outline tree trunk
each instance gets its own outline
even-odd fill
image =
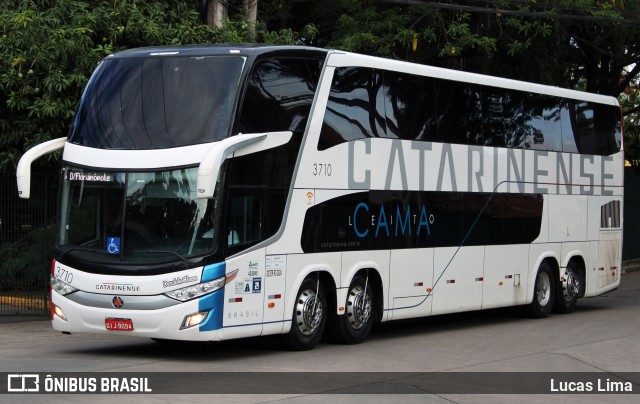
[[[253,39],[255,40],[255,27],[257,19],[258,0],[243,0],[243,10],[245,14],[249,21],[250,26],[249,30]]]
[[[223,20],[228,17],[228,11],[226,6],[226,2],[219,0],[209,0],[207,3],[206,15],[207,25],[212,27],[221,28]]]

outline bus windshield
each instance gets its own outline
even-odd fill
[[[98,172],[66,167],[63,171],[63,184],[60,211],[60,223],[56,246],[65,253],[70,254],[87,261],[114,262],[140,262],[151,263],[181,260],[211,252],[214,247],[214,231],[216,199],[200,199],[196,197],[197,167],[167,171],[145,172]]]
[[[245,57],[235,56],[175,56],[144,58],[117,58],[104,60],[94,73],[85,90],[69,136],[69,142],[85,146],[104,149],[156,149],[177,147],[216,141],[228,136],[230,121],[241,74],[245,64]]]

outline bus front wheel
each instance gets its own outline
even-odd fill
[[[552,310],[554,305],[555,291],[553,269],[550,263],[544,260],[539,267],[535,280],[533,301],[529,306],[529,311],[532,316],[536,318],[543,318],[548,317]]]
[[[345,306],[345,314],[337,317],[337,337],[341,342],[349,344],[355,344],[363,342],[369,334],[373,324],[373,295],[371,286],[363,276],[356,276],[351,283],[349,289]]]
[[[283,336],[283,342],[286,347],[290,349],[300,351],[313,349],[321,339],[325,328],[327,313],[327,304],[325,294],[321,283],[319,279],[315,280],[311,278],[307,278],[303,282],[297,294],[292,316],[292,323],[290,331]]]

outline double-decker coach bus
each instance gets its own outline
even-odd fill
[[[133,335],[158,339],[208,341],[279,333],[292,349],[312,349],[326,332],[347,343],[363,342],[375,322],[524,304],[536,318],[573,310],[579,298],[599,295],[619,286],[622,230],[623,165],[621,111],[616,98],[332,50],[285,46],[183,46],[126,50],[105,58],[90,78],[68,137],[37,145],[23,156],[17,170],[19,194],[29,198],[30,162],[46,153],[63,148],[55,258],[51,270],[51,313],[53,328],[66,333],[85,332]]]

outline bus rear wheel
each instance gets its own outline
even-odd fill
[[[548,317],[552,310],[554,305],[555,291],[555,285],[553,271],[551,264],[544,260],[539,267],[535,280],[533,301],[529,306],[529,311],[532,316],[536,318],[543,318]]]
[[[337,336],[340,341],[349,344],[355,344],[363,342],[369,334],[373,324],[374,318],[373,314],[374,300],[371,286],[363,276],[356,276],[350,284],[345,307],[345,314],[337,317]]]
[[[315,280],[307,277],[303,282],[297,294],[292,316],[292,323],[290,331],[282,337],[282,341],[285,346],[290,349],[300,351],[313,349],[321,339],[325,328],[327,313],[327,304],[325,294],[321,283],[319,279]]]
[[[565,314],[571,313],[575,308],[581,288],[581,276],[578,265],[574,261],[570,261],[565,272],[565,281],[558,284],[558,287],[554,305],[554,311],[558,313]]]

